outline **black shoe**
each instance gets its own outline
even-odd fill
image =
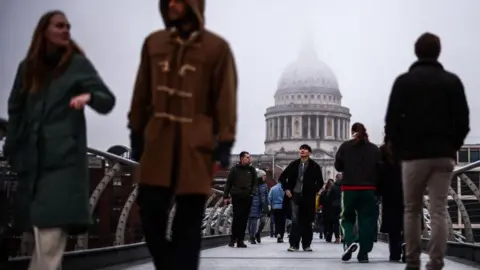
[[[368,254],[358,254],[357,257],[358,262],[361,263],[368,263],[369,261]]]
[[[319,234],[319,239],[323,239],[323,234]]]
[[[237,241],[237,248],[247,248],[247,246],[243,241],[239,241],[238,243]]]
[[[302,249],[307,252],[312,252],[313,251],[311,247],[306,247]]]
[[[230,240],[229,244],[227,245],[230,247],[235,247],[235,240]]]
[[[401,247],[402,251],[401,260],[403,263],[406,263],[406,247],[404,242]]]
[[[299,250],[297,247],[290,246],[287,250],[287,251],[291,252],[295,252]]]
[[[352,243],[351,245],[346,248],[342,256],[342,260],[345,261],[349,261],[351,259],[352,255],[358,248],[359,247],[358,243]]]
[[[255,236],[256,241],[259,243],[261,243],[261,238],[259,233],[258,232]]]
[[[252,235],[249,240],[251,241],[248,241],[252,244],[256,244],[256,243],[255,239]]]
[[[284,242],[283,238],[277,238],[277,243],[284,243]]]

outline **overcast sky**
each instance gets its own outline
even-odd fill
[[[440,35],[443,46],[441,60],[445,67],[459,75],[464,82],[472,116],[470,137],[467,142],[480,143],[480,124],[475,117],[480,111],[478,90],[480,86],[480,53],[479,49],[480,1],[476,0],[335,0],[208,0],[207,5],[206,22],[208,28],[220,34],[230,42],[236,58],[239,76],[237,140],[234,151],[247,150],[253,153],[264,153],[265,125],[264,114],[267,107],[273,105],[273,96],[282,72],[296,57],[306,37],[312,36],[318,56],[335,72],[343,97],[343,105],[351,109],[352,122],[359,121],[365,124],[372,140],[381,143],[385,110],[392,83],[398,74],[405,71],[414,60],[413,43],[422,32],[429,31]],[[72,24],[72,35],[83,48],[117,98],[117,106],[109,116],[100,116],[88,110],[88,131],[89,145],[104,150],[114,144],[129,145],[126,114],[129,107],[134,79],[138,65],[140,47],[146,34],[163,27],[157,7],[159,0],[0,0],[0,116],[6,116],[7,99],[17,66],[25,55],[34,27],[42,13],[54,8],[64,10]]]

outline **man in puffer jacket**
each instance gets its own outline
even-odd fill
[[[250,212],[248,224],[248,229],[250,236],[250,243],[252,244],[261,243],[261,239],[260,235],[264,228],[266,223],[266,215],[268,212],[268,191],[266,181],[266,174],[264,170],[257,169],[257,181],[258,185],[256,191],[256,193],[253,197]],[[258,220],[260,220],[260,224],[258,226]]]

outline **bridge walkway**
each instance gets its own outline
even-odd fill
[[[388,261],[388,245],[380,242],[376,243],[373,250],[369,255],[370,262],[365,264],[358,263],[355,256],[348,262],[341,261],[342,245],[329,243],[319,239],[318,236],[313,240],[312,246],[313,252],[287,252],[288,243],[278,244],[275,239],[267,237],[262,238],[262,244],[250,245],[245,249],[232,248],[225,246],[204,250],[201,252],[201,270],[279,270],[288,270],[292,269],[301,270],[327,269],[338,270],[343,270],[350,269],[359,270],[363,269],[367,270],[403,270],[405,265],[401,263],[392,263]],[[479,270],[478,266],[470,266],[466,265],[461,262],[447,259],[444,270]],[[116,267],[108,270],[154,270],[153,264],[149,263],[132,266]],[[422,253],[422,262],[426,263],[428,256]]]

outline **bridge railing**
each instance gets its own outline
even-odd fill
[[[138,207],[135,203],[138,192],[138,187],[135,181],[135,168],[139,164],[129,158],[130,152],[128,148],[121,146],[113,146],[106,152],[91,148],[88,149],[91,194],[89,203],[93,222],[87,233],[80,235],[72,235],[68,237],[66,254],[68,269],[93,269],[98,266],[105,266],[109,263],[101,262],[88,266],[84,265],[80,267],[77,263],[68,263],[68,257],[80,258],[87,255],[94,257],[102,253],[113,253],[117,254],[123,249],[129,250],[129,254],[124,258],[137,259],[149,256],[146,250],[142,251],[140,257],[131,258],[132,248],[144,247],[144,240],[138,213]],[[14,230],[13,206],[17,184],[17,177],[0,153],[0,192],[1,197],[0,242],[0,252],[3,257],[4,264],[8,257],[7,267],[14,269],[20,265],[25,265],[33,252],[34,242],[31,234],[18,232]],[[223,205],[223,191],[213,189],[205,205],[205,215],[201,233],[205,236],[204,247],[226,243],[230,229],[232,210],[231,205]],[[167,238],[170,234],[176,208],[174,204],[170,210]],[[116,255],[115,261],[123,260]],[[2,142],[0,137],[0,150]]]

